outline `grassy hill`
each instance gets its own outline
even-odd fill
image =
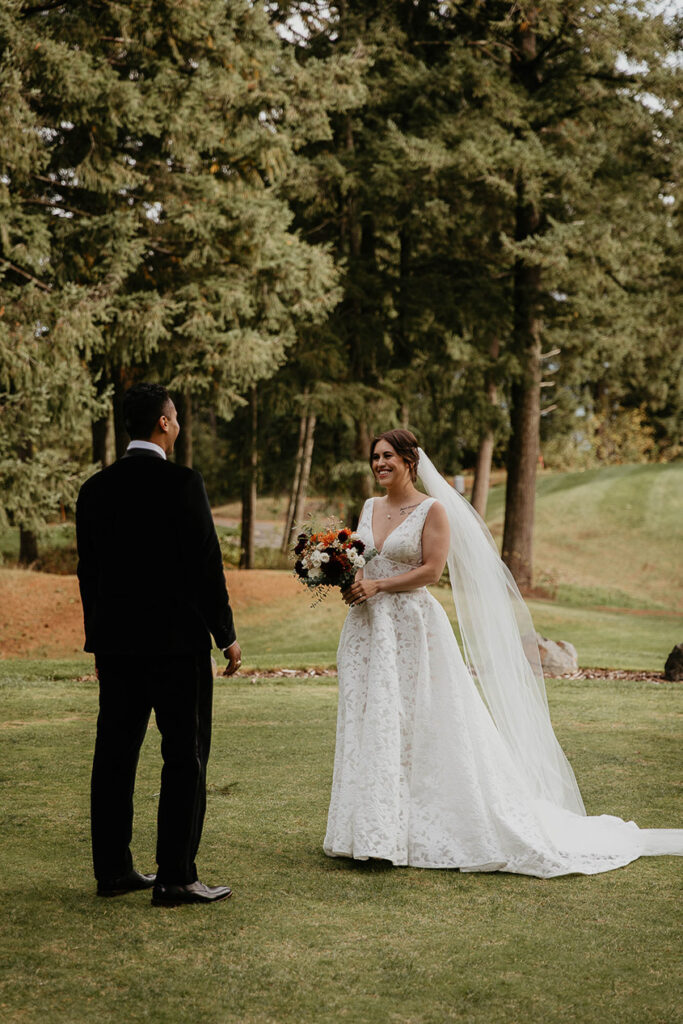
[[[576,473],[540,475],[537,486],[535,545],[535,578],[539,584],[549,586],[560,603],[582,606],[595,605],[629,608],[683,610],[683,577],[681,553],[683,541],[683,463],[616,466]],[[504,485],[499,485],[490,492],[488,522],[498,541],[502,535],[504,507]]]

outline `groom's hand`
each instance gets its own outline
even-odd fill
[[[230,676],[234,674],[241,665],[241,649],[236,640],[232,645],[224,649],[223,653],[228,662],[225,672],[225,676]]]

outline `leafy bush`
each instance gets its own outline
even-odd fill
[[[658,453],[653,428],[648,421],[645,405],[638,408],[625,408],[618,406],[592,413],[581,420],[581,427],[573,429],[571,433],[553,437],[543,444],[544,467],[562,471],[583,470],[603,465],[647,462],[657,460]]]
[[[231,568],[239,567],[241,549],[240,544],[240,530],[236,527],[217,527],[217,531],[224,565]],[[292,569],[292,562],[288,554],[281,554],[280,548],[255,546],[254,555],[254,569]]]

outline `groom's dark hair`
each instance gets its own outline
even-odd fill
[[[145,440],[151,436],[159,419],[172,399],[167,389],[159,384],[140,382],[128,389],[123,398],[123,415],[125,428],[131,439]]]

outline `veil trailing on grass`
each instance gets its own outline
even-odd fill
[[[574,773],[555,736],[550,719],[537,639],[529,611],[510,572],[499,556],[495,543],[484,522],[467,500],[460,496],[441,476],[423,450],[419,449],[418,474],[428,495],[440,501],[448,515],[451,537],[447,564],[463,643],[465,659],[510,754],[535,797],[578,814],[586,814]]]

